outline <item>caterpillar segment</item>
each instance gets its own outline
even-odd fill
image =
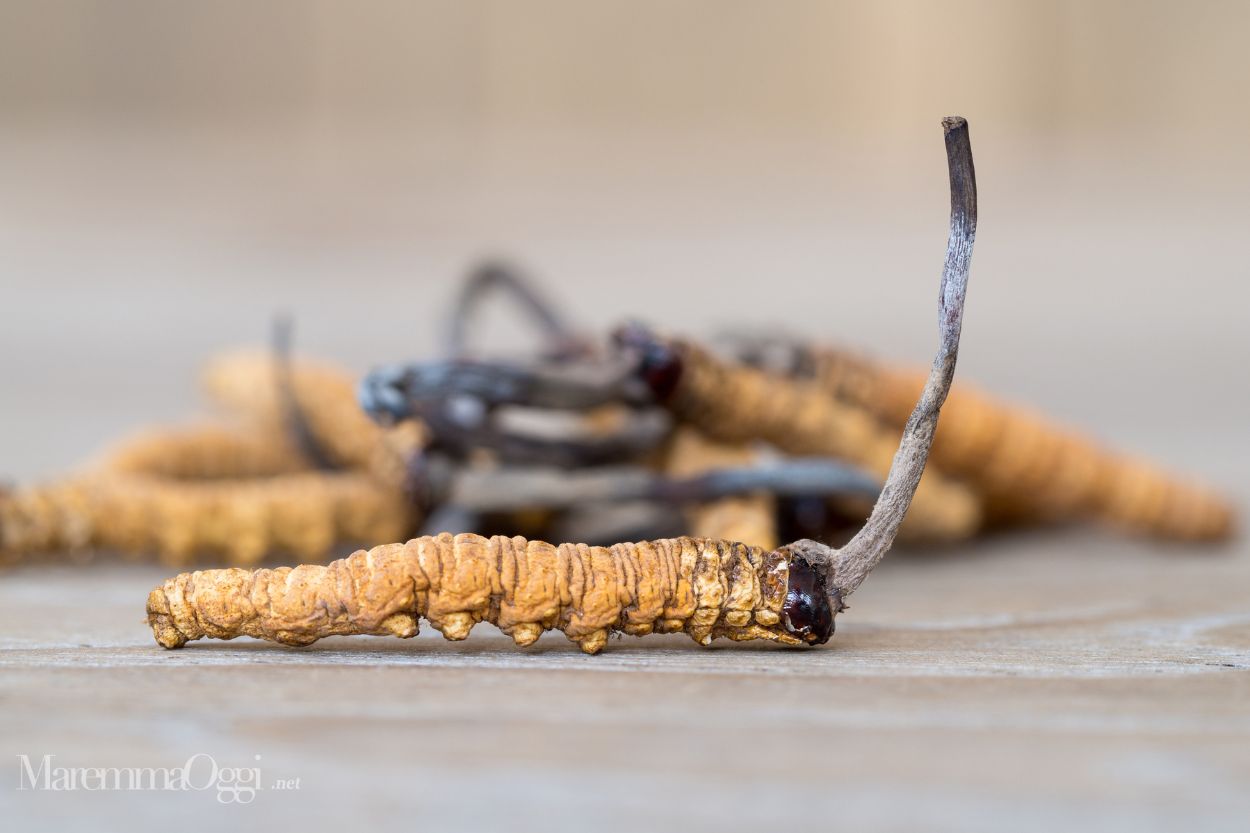
[[[790,379],[742,365],[723,362],[692,342],[663,340],[634,326],[618,332],[618,341],[628,349],[639,349],[642,354],[640,372],[655,394],[677,418],[714,439],[728,444],[762,440],[789,454],[825,456],[851,461],[884,478],[892,465],[899,437],[864,409],[840,403],[810,381]],[[903,534],[915,540],[947,542],[965,539],[976,533],[982,522],[981,501],[971,489],[932,469],[924,473],[903,526]]]
[[[216,425],[197,425],[171,429],[148,429],[116,444],[102,455],[97,467],[117,473],[140,474],[177,480],[197,480],[257,478],[311,470],[309,463],[292,444],[283,438]]]
[[[111,551],[132,557],[153,554],[168,565],[183,565],[197,558],[223,558],[230,564],[254,564],[277,552],[290,553],[304,559],[325,561],[341,542],[393,540],[406,534],[415,522],[410,506],[404,498],[364,474],[306,472],[249,480],[174,481],[133,474],[103,473],[82,476],[63,482],[15,490],[0,497],[0,551],[9,560],[56,552]]]
[[[290,362],[289,387],[313,442],[334,468],[365,470],[381,481],[399,489],[407,485],[409,459],[424,443],[424,433],[419,423],[411,421],[386,429],[369,418],[358,404],[353,376],[347,371],[331,364],[297,359]],[[282,397],[284,379],[279,378],[277,364],[272,354],[262,351],[243,351],[222,355],[209,362],[202,373],[202,383],[209,396],[227,410],[262,429],[267,436],[286,437],[290,435],[289,415]]]
[[[734,542],[684,537],[600,547],[532,541],[516,537],[441,534],[363,550],[329,564],[253,570],[235,568],[182,573],[152,591],[147,602],[148,621],[159,644],[172,650],[200,638],[229,639],[246,636],[302,647],[328,636],[365,634],[413,637],[423,617],[448,640],[464,640],[479,622],[495,624],[521,647],[534,643],[545,630],[560,630],[589,655],[600,652],[611,634],[685,633],[703,647],[716,638],[772,641],[787,645],[822,644],[832,636],[839,599],[828,595],[819,570],[785,550],[768,551]]]
[[[403,497],[365,475],[357,473],[309,473],[259,481],[189,486],[171,489],[163,485],[131,493],[137,516],[143,513],[146,500],[153,547],[167,564],[185,564],[197,557],[222,555],[232,564],[254,564],[274,553],[288,553],[305,560],[325,561],[342,542],[393,540],[412,529],[411,511]]]
[[[92,469],[60,481],[0,493],[0,551],[7,560],[62,551],[82,553],[104,550],[131,556],[154,554],[164,563],[181,566],[197,557],[223,557],[231,564],[253,564],[274,553],[286,552],[311,560],[326,560],[342,541],[367,542],[394,540],[409,533],[416,522],[415,511],[404,495],[362,472],[316,472],[289,447],[266,438],[209,426],[146,433],[116,446]]]
[[[89,545],[92,537],[90,497],[79,483],[61,483],[39,488],[0,489],[0,564],[15,563],[31,553],[46,553],[60,551],[79,552]]]
[[[768,493],[721,498],[694,505],[686,511],[692,537],[739,541],[768,550],[778,546],[778,537],[776,500]],[[716,468],[748,465],[756,461],[757,453],[747,445],[730,445],[713,442],[689,426],[679,426],[664,452],[663,467],[667,474],[679,477],[695,476]]]
[[[1003,402],[963,382],[952,389],[932,449],[932,459],[942,470],[965,479],[984,495],[989,513],[1008,520],[1063,520],[1092,516],[1137,534],[1183,540],[1221,540],[1232,536],[1236,514],[1227,499],[1208,487],[1168,473],[1140,459],[1107,450],[1089,438],[1058,425],[1041,414]],[[836,399],[868,410],[900,432],[924,383],[925,373],[890,366],[847,351],[828,348],[807,349],[797,366]]]
[[[231,564],[250,565],[278,552],[324,562],[342,542],[371,542],[393,540],[410,532],[416,522],[415,511],[403,494],[363,472],[310,470],[308,462],[295,453],[284,437],[268,437],[262,434],[236,434],[232,445],[225,444],[222,430],[208,427],[197,430],[157,435],[161,455],[148,455],[146,466],[139,452],[156,444],[142,439],[120,447],[115,456],[135,463],[120,476],[96,487],[97,503],[104,506],[97,523],[96,547],[128,553],[154,552],[167,564],[184,564],[198,557],[225,557]],[[169,478],[172,460],[202,460],[196,472],[202,475],[212,469],[216,479],[180,480]],[[215,460],[207,451],[220,452]]]

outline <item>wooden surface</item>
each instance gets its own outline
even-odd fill
[[[195,644],[175,653],[157,648],[141,620],[145,592],[168,573],[163,568],[123,564],[21,568],[0,580],[0,735],[8,788],[0,792],[5,829],[219,829],[241,823],[287,829],[342,828],[639,830],[745,829],[1000,830],[1237,830],[1250,811],[1250,553],[1244,545],[1209,553],[1155,548],[1088,531],[991,541],[959,553],[897,554],[857,593],[830,646],[796,651],[720,644],[703,651],[682,637],[624,638],[591,658],[556,634],[523,651],[485,625],[466,643],[448,644],[431,631],[412,641],[340,637],[300,651],[249,641]],[[262,787],[298,777],[299,791],[264,789],[245,807],[218,804],[215,792],[43,792],[18,790],[20,754],[66,766],[175,767],[200,752],[224,767],[260,767]]]

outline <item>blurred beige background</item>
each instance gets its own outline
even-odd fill
[[[486,252],[514,256],[590,325],[605,326],[629,314],[697,334],[731,323],[784,326],[913,361],[927,361],[934,338],[933,299],[944,245],[947,199],[939,117],[952,112],[969,117],[980,182],[982,216],[960,373],[1227,485],[1238,485],[1247,461],[1246,231],[1250,217],[1248,4],[1241,2],[746,3],[742,2],[149,3],[115,2],[3,2],[0,13],[0,419],[5,430],[0,472],[23,480],[65,469],[107,439],[146,421],[184,418],[198,409],[193,371],[209,351],[264,336],[276,309],[297,314],[300,345],[358,367],[430,351],[440,314],[465,266]]]

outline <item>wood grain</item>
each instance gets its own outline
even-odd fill
[[[298,651],[251,641],[194,644],[174,653],[156,647],[141,620],[145,593],[165,571],[127,564],[19,570],[0,580],[0,744],[9,785],[17,786],[16,754],[54,754],[66,766],[178,766],[194,753],[211,754],[223,766],[260,766],[263,780],[300,778],[299,792],[262,791],[246,808],[219,805],[211,793],[117,793],[0,791],[0,811],[21,831],[39,826],[144,829],[177,817],[179,829],[208,829],[238,819],[292,829],[413,823],[425,828],[633,830],[646,823],[683,831],[713,825],[773,830],[795,812],[817,824],[880,830],[1237,829],[1250,804],[1250,549],[1195,553],[1155,549],[1091,534],[1057,534],[889,559],[855,597],[830,646],[796,651],[728,645],[699,651],[684,638],[621,639],[591,658],[556,634],[523,651],[487,626],[456,645],[426,633],[414,640],[338,637]]]

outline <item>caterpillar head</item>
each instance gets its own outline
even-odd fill
[[[812,645],[824,644],[832,637],[835,627],[834,620],[835,606],[840,607],[840,601],[829,597],[823,575],[802,557],[792,556],[789,567],[787,591],[781,614],[781,624],[787,632]]]

